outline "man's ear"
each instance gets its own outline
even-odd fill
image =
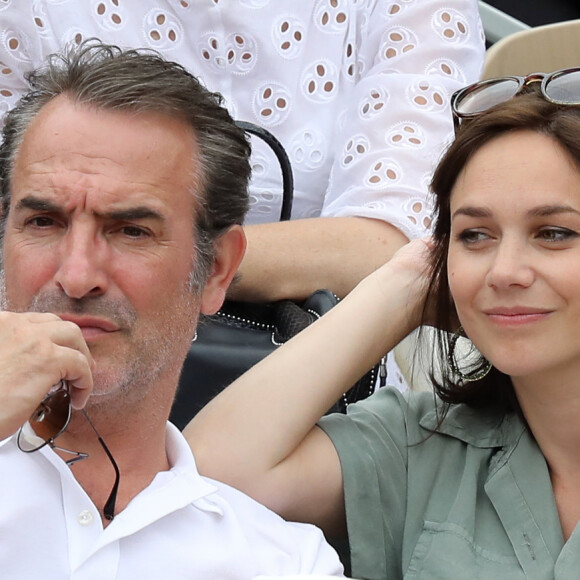
[[[234,225],[215,241],[215,256],[212,270],[201,297],[201,313],[207,315],[216,313],[224,302],[226,292],[236,273],[244,255],[246,247],[246,239],[242,226]]]

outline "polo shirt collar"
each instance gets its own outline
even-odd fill
[[[191,449],[180,431],[168,421],[166,429],[166,451],[170,467],[170,470],[157,473],[148,487],[138,494],[123,511],[116,515],[114,521],[107,527],[107,531],[120,527],[125,513],[132,512],[126,519],[131,522],[131,527],[139,528],[174,511],[190,505],[194,508],[223,515],[223,510],[218,499],[217,486],[199,474]],[[42,456],[59,471],[65,479],[75,479],[70,469],[50,447],[47,445],[30,455]],[[10,443],[16,446],[17,433],[0,442],[0,446]],[[122,536],[130,531],[125,529]]]
[[[105,530],[106,534],[113,533],[119,537],[128,535],[171,513],[188,506],[206,512],[212,512],[219,516],[224,515],[217,493],[217,487],[198,473],[192,452],[184,437],[174,425],[168,423],[166,431],[166,450],[170,466],[170,470],[157,473],[150,485],[136,496]],[[103,540],[111,542],[111,537]]]

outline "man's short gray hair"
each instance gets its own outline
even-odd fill
[[[250,173],[250,147],[244,131],[238,127],[222,104],[222,97],[205,89],[197,79],[180,65],[166,60],[152,50],[124,50],[116,46],[103,44],[94,38],[79,44],[70,44],[60,53],[52,55],[44,66],[26,75],[31,89],[6,116],[0,149],[0,231],[3,235],[10,204],[11,178],[14,161],[29,125],[44,105],[60,95],[65,95],[73,101],[103,109],[134,112],[156,112],[180,119],[192,128],[199,147],[199,158],[192,162],[193,193],[196,197],[196,219],[194,225],[197,250],[196,263],[192,269],[191,288],[199,291],[205,284],[213,263],[215,239],[234,224],[242,224],[248,205],[247,189]]]

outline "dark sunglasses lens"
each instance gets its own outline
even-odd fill
[[[544,88],[545,93],[548,98],[556,103],[561,104],[575,105],[580,103],[580,70],[565,71],[561,73],[557,73],[548,79]]]
[[[18,442],[19,448],[23,451],[30,452],[38,449],[61,434],[68,424],[71,412],[70,394],[66,388],[61,387],[46,397],[33,413],[28,422],[21,430],[18,436]]]
[[[479,86],[465,89],[464,92],[459,94],[455,103],[455,110],[459,115],[468,116],[484,112],[496,105],[509,100],[517,94],[520,85],[516,79],[507,78],[487,83],[483,83]]]

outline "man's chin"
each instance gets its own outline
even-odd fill
[[[93,388],[90,399],[96,400],[97,399],[103,399],[109,397],[113,397],[123,391],[127,381],[120,378],[121,377],[103,376],[96,373],[93,377]]]
[[[120,409],[125,409],[126,399],[126,392],[119,388],[110,388],[98,387],[93,389],[85,408],[91,417],[97,420],[98,417],[115,416]]]
[[[118,409],[124,408],[126,409],[140,404],[148,391],[148,386],[151,382],[146,380],[140,369],[126,369],[110,368],[104,372],[95,372],[93,375],[93,389],[87,405],[94,407],[98,407],[103,411],[108,408],[108,412],[114,412]]]

